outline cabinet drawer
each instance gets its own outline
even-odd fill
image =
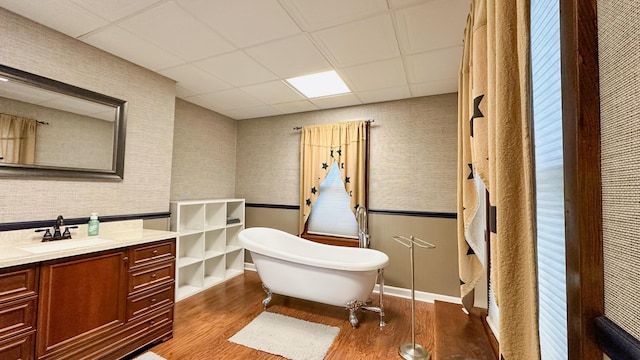
[[[37,297],[34,296],[28,299],[19,300],[1,305],[0,306],[0,339],[5,338],[35,329],[36,307]]]
[[[127,305],[127,319],[128,321],[138,317],[143,316],[159,308],[172,304],[174,300],[174,286],[172,283],[171,285],[153,289],[128,298]]]
[[[0,303],[36,294],[37,292],[36,288],[37,278],[37,269],[34,265],[27,267],[23,267],[4,272],[0,270]]]
[[[0,359],[12,359],[30,360],[35,358],[34,349],[35,331],[33,331],[28,333],[13,337],[4,340],[0,340]]]
[[[138,246],[130,249],[130,256],[131,260],[130,269],[149,264],[163,261],[175,257],[175,238],[170,240],[164,241]]]
[[[145,290],[157,285],[172,282],[175,276],[175,261],[171,261],[142,268],[136,270],[130,271],[129,284],[129,294]]]

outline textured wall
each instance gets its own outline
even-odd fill
[[[236,181],[236,196],[245,198],[248,203],[299,205],[299,156],[300,132],[292,130],[295,126],[348,121],[362,119],[374,119],[371,130],[370,208],[375,209],[450,212],[456,212],[457,110],[457,94],[441,95],[312,112],[239,121]]]
[[[176,98],[173,160],[172,164],[171,185],[171,200],[190,200],[214,198],[233,198],[235,194],[236,142],[237,122],[227,117],[182,100]]]
[[[640,157],[640,73],[640,4],[637,0],[614,0],[608,1],[598,1],[598,22],[601,111],[602,183],[605,315],[635,337],[640,340],[640,312],[637,307],[640,302],[640,234],[637,230],[640,219],[640,180],[637,169]]]
[[[175,96],[174,82],[154,73],[0,8],[0,63],[16,68],[128,101],[128,109],[124,179],[120,182],[28,179],[2,179],[0,190],[0,223],[7,222],[52,219],[59,213],[69,217],[83,217],[96,210],[100,215],[141,213],[167,211],[169,206]]]

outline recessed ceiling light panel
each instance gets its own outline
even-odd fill
[[[336,72],[335,70],[328,71],[286,79],[286,81],[308,98],[316,98],[326,96],[342,94],[352,92]]]

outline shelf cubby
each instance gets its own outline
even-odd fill
[[[227,253],[226,257],[225,270],[225,277],[228,278],[242,274],[244,269],[244,252],[242,249],[238,249],[238,250]]]
[[[226,206],[224,202],[215,202],[211,203],[205,203],[206,225],[206,229],[215,229],[224,228],[226,225]]]
[[[222,282],[225,280],[225,257],[221,255],[217,257],[205,260],[204,265],[205,270],[204,275],[204,283],[205,287],[210,287]]]
[[[226,232],[224,228],[205,232],[205,259],[215,257],[224,254],[226,249],[225,243],[226,239]]]
[[[192,295],[202,290],[204,285],[203,276],[203,272],[204,268],[202,263],[200,262],[183,267],[178,271],[176,293],[176,300],[178,301],[184,298]]]
[[[227,211],[227,218],[232,219],[239,219],[240,223],[228,223],[227,225],[244,225],[244,217],[245,213],[244,208],[244,200],[239,200],[237,201],[230,201],[226,203]]]
[[[179,238],[177,263],[179,268],[201,261],[204,257],[204,233],[192,233],[192,234],[181,236]]]
[[[243,228],[243,225],[234,224],[234,226],[228,226],[226,230],[226,252],[233,251],[241,248],[240,243],[239,245],[238,235]]]
[[[180,213],[179,218],[179,223],[180,233],[184,234],[189,233],[200,231],[204,230],[204,208],[202,204],[187,204],[179,206],[178,211]]]

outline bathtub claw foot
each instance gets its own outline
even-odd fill
[[[262,300],[262,302],[264,310],[266,310],[268,304],[272,299],[272,293],[270,289],[263,283],[262,282],[262,287],[265,292],[266,292],[267,296],[266,298]]]
[[[362,305],[362,302],[355,300],[346,304],[347,311],[348,309],[349,311],[349,321],[352,326],[354,329],[358,327],[359,323],[358,319],[356,315],[356,311],[359,310]]]

